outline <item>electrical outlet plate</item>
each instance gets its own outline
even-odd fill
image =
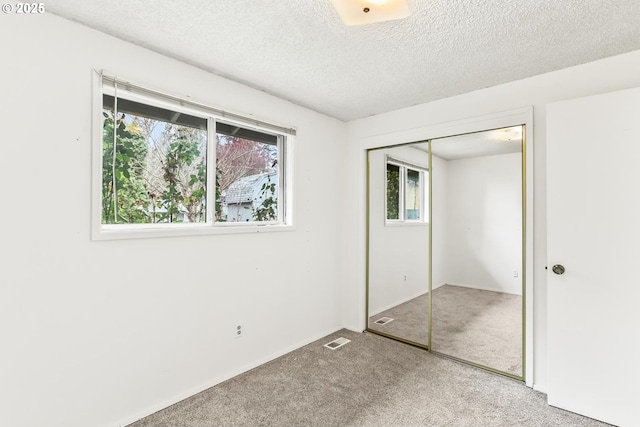
[[[235,338],[239,338],[242,337],[243,333],[243,329],[242,324],[238,323],[235,328],[234,331],[234,336]]]

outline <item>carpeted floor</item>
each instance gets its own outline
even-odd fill
[[[433,290],[433,329],[432,344],[433,350],[486,366],[518,376],[522,376],[522,296],[449,285],[445,285]],[[428,294],[425,294],[371,317],[369,321],[370,328],[426,345],[428,330]],[[389,317],[395,319],[384,326],[373,323],[382,317]]]
[[[554,426],[595,427],[608,425],[549,406],[544,395],[526,387],[523,383],[429,353],[421,349],[369,333],[359,333],[342,330],[218,385],[137,422],[131,427],[296,426],[472,426],[549,427]],[[325,349],[324,344],[338,337],[348,338],[353,341],[335,350]]]

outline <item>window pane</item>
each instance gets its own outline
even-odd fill
[[[407,169],[405,197],[405,204],[406,214],[405,218],[409,220],[420,220],[420,172],[411,169]]]
[[[102,183],[102,224],[180,223],[206,222],[206,144],[207,140],[206,119],[119,98],[116,105],[113,96],[103,95],[103,160]]]
[[[387,182],[386,188],[387,214],[386,218],[389,220],[400,219],[400,167],[392,164],[387,164],[387,172],[386,176]]]
[[[278,137],[253,130],[217,122],[216,171],[216,222],[254,222],[275,221],[279,220],[279,170],[278,163],[280,154],[279,150]]]

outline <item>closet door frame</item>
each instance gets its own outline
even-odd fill
[[[528,106],[517,109],[421,127],[394,133],[371,136],[361,140],[365,156],[372,149],[440,138],[449,136],[520,125],[525,125],[523,154],[525,161],[523,165],[525,183],[523,187],[525,194],[524,227],[523,236],[525,240],[524,247],[525,253],[523,261],[522,272],[525,282],[524,297],[524,320],[523,377],[527,386],[533,387],[534,369],[533,357],[534,353],[533,343],[534,305],[533,285],[534,281],[533,260],[533,160],[533,106]],[[365,303],[365,325],[368,325],[368,245],[367,241],[366,246],[367,258],[365,263],[366,269],[365,276],[366,280]],[[369,212],[367,199],[367,218]],[[365,168],[367,175],[369,168]]]

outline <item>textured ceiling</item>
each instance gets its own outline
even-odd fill
[[[113,35],[345,121],[439,99],[635,50],[640,50],[640,0],[408,0],[412,13],[407,19],[353,27],[344,26],[329,0],[48,0],[47,11],[85,24]]]

